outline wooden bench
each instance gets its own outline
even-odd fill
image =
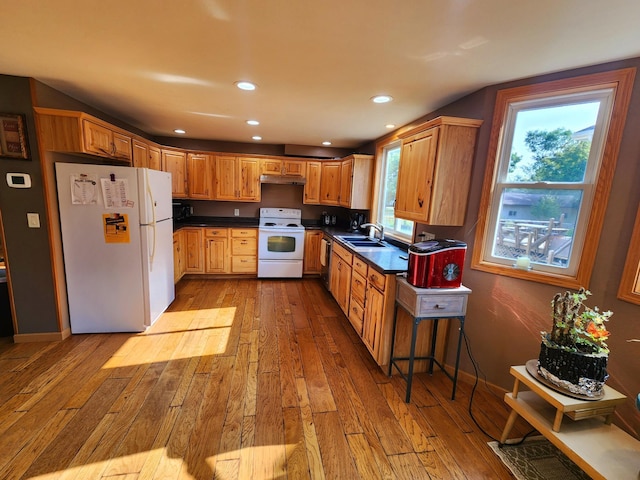
[[[594,479],[637,480],[640,476],[640,442],[636,439],[611,423],[615,406],[625,400],[625,396],[605,385],[605,396],[597,401],[575,399],[550,389],[531,376],[527,371],[525,365],[511,367],[510,372],[515,378],[513,391],[505,394],[505,402],[513,409],[502,434],[500,442],[505,442],[518,416],[522,417],[589,475]],[[530,391],[519,391],[522,384],[530,388]],[[571,421],[561,422],[564,416],[570,417]]]

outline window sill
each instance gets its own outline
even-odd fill
[[[531,269],[526,270],[494,263],[484,262],[474,263],[471,264],[471,269],[504,276],[531,281],[544,284],[574,289],[578,289],[583,286],[582,282],[577,277],[566,276],[535,270],[535,263]]]

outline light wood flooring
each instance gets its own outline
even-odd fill
[[[490,439],[475,426],[467,412],[472,385],[460,380],[455,402],[450,400],[451,382],[441,373],[416,375],[411,403],[404,403],[405,383],[400,377],[388,378],[372,359],[339,308],[318,280],[182,280],[177,286],[176,301],[145,334],[106,334],[74,335],[61,343],[0,343],[0,478],[5,479],[252,479],[508,479],[513,478],[486,444]],[[474,396],[473,414],[490,434],[498,438],[509,414],[500,396],[481,383]],[[529,427],[517,424],[512,436],[523,435]]]

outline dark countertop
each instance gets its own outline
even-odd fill
[[[355,251],[342,241],[336,238],[336,236],[345,235],[354,235],[354,233],[337,228],[325,227],[323,230],[326,234],[332,237],[334,241],[340,242],[341,245],[355,255],[363,259],[366,263],[382,273],[387,274],[403,273],[407,271],[408,267],[408,255],[407,251],[408,247],[403,245],[399,242],[394,242],[391,240],[384,240],[388,244],[387,248],[370,251]]]
[[[383,249],[366,252],[352,250],[349,246],[342,242],[341,243],[345,248],[355,255],[361,258],[369,265],[386,274],[402,273],[408,270],[408,246],[392,240],[384,240],[389,246]],[[247,217],[223,217],[194,216],[178,221],[174,221],[174,232],[184,227],[259,227],[259,218]],[[302,219],[302,223],[306,229],[315,230],[321,230],[336,241],[336,236],[354,234],[342,227],[322,227],[318,221]]]

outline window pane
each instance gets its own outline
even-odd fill
[[[599,101],[585,103],[519,110],[516,115],[507,176],[507,182],[583,182],[590,151],[592,139],[600,105]]]
[[[583,198],[583,191],[577,190],[506,188],[502,194],[498,220],[495,231],[492,256],[512,260],[522,256],[528,256],[532,263],[545,264],[563,268],[567,268],[574,242],[575,228]]]
[[[383,176],[381,186],[381,192],[379,204],[378,222],[384,226],[386,232],[399,234],[402,236],[411,237],[413,233],[413,222],[402,219],[396,219],[394,215],[394,207],[396,195],[399,164],[401,151],[400,145],[384,149],[384,161]]]

